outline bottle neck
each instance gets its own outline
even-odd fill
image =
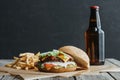
[[[100,29],[101,27],[101,25],[99,13],[99,9],[93,9],[91,8],[90,18],[89,22],[90,20],[89,25],[89,27],[93,28],[97,28]]]

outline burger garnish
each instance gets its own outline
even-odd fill
[[[57,50],[52,50],[54,51],[51,51],[40,54],[40,60],[37,64],[37,66],[40,71],[55,72],[63,72],[76,70],[77,65],[76,64],[71,56],[61,51]],[[63,70],[64,69],[66,70]]]
[[[47,52],[41,54],[40,56],[40,60],[41,62],[54,61],[58,61],[63,62],[72,61],[74,59],[72,57],[68,55],[61,51],[55,50]]]

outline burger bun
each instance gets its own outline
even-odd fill
[[[88,53],[85,53],[82,49],[72,46],[64,46],[60,48],[59,49],[59,50],[64,52],[68,54],[73,57],[75,62],[76,62],[78,66],[83,68],[84,69],[88,69],[90,67],[89,58],[87,54]]]

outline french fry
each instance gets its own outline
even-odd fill
[[[25,66],[25,70],[28,70],[30,68],[26,67]]]
[[[36,66],[34,64],[39,61],[40,52],[36,53],[38,54],[30,53],[26,52],[26,53],[19,54],[19,57],[14,57],[15,61],[9,64],[7,64],[4,66],[13,68],[18,69],[31,70],[36,70],[34,71],[38,70]]]
[[[4,66],[9,67],[13,66],[11,65],[13,64],[7,64]]]
[[[25,56],[34,56],[34,53],[33,53],[25,52],[27,53],[23,53],[19,54],[20,57]]]
[[[39,52],[34,56],[40,56],[40,52]]]
[[[19,59],[22,61],[26,61],[26,58],[28,57],[24,56]]]
[[[22,68],[18,66],[15,68],[20,70]]]
[[[20,59],[19,58],[14,56],[13,58],[16,60]]]

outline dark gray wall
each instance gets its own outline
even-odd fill
[[[100,12],[102,25],[102,29],[105,31],[106,41],[106,57],[108,57],[120,59],[120,54],[119,56],[120,50],[120,46],[119,48],[120,42],[120,13],[120,0],[0,0],[0,58],[12,58],[13,55],[17,55],[22,52],[36,52],[40,51],[42,52],[54,49],[56,49],[61,46],[66,45],[73,45],[82,48],[84,51],[85,49],[84,37],[84,33],[87,29],[89,24],[89,17],[90,13],[89,10],[89,6],[94,5],[99,5],[100,7]]]

